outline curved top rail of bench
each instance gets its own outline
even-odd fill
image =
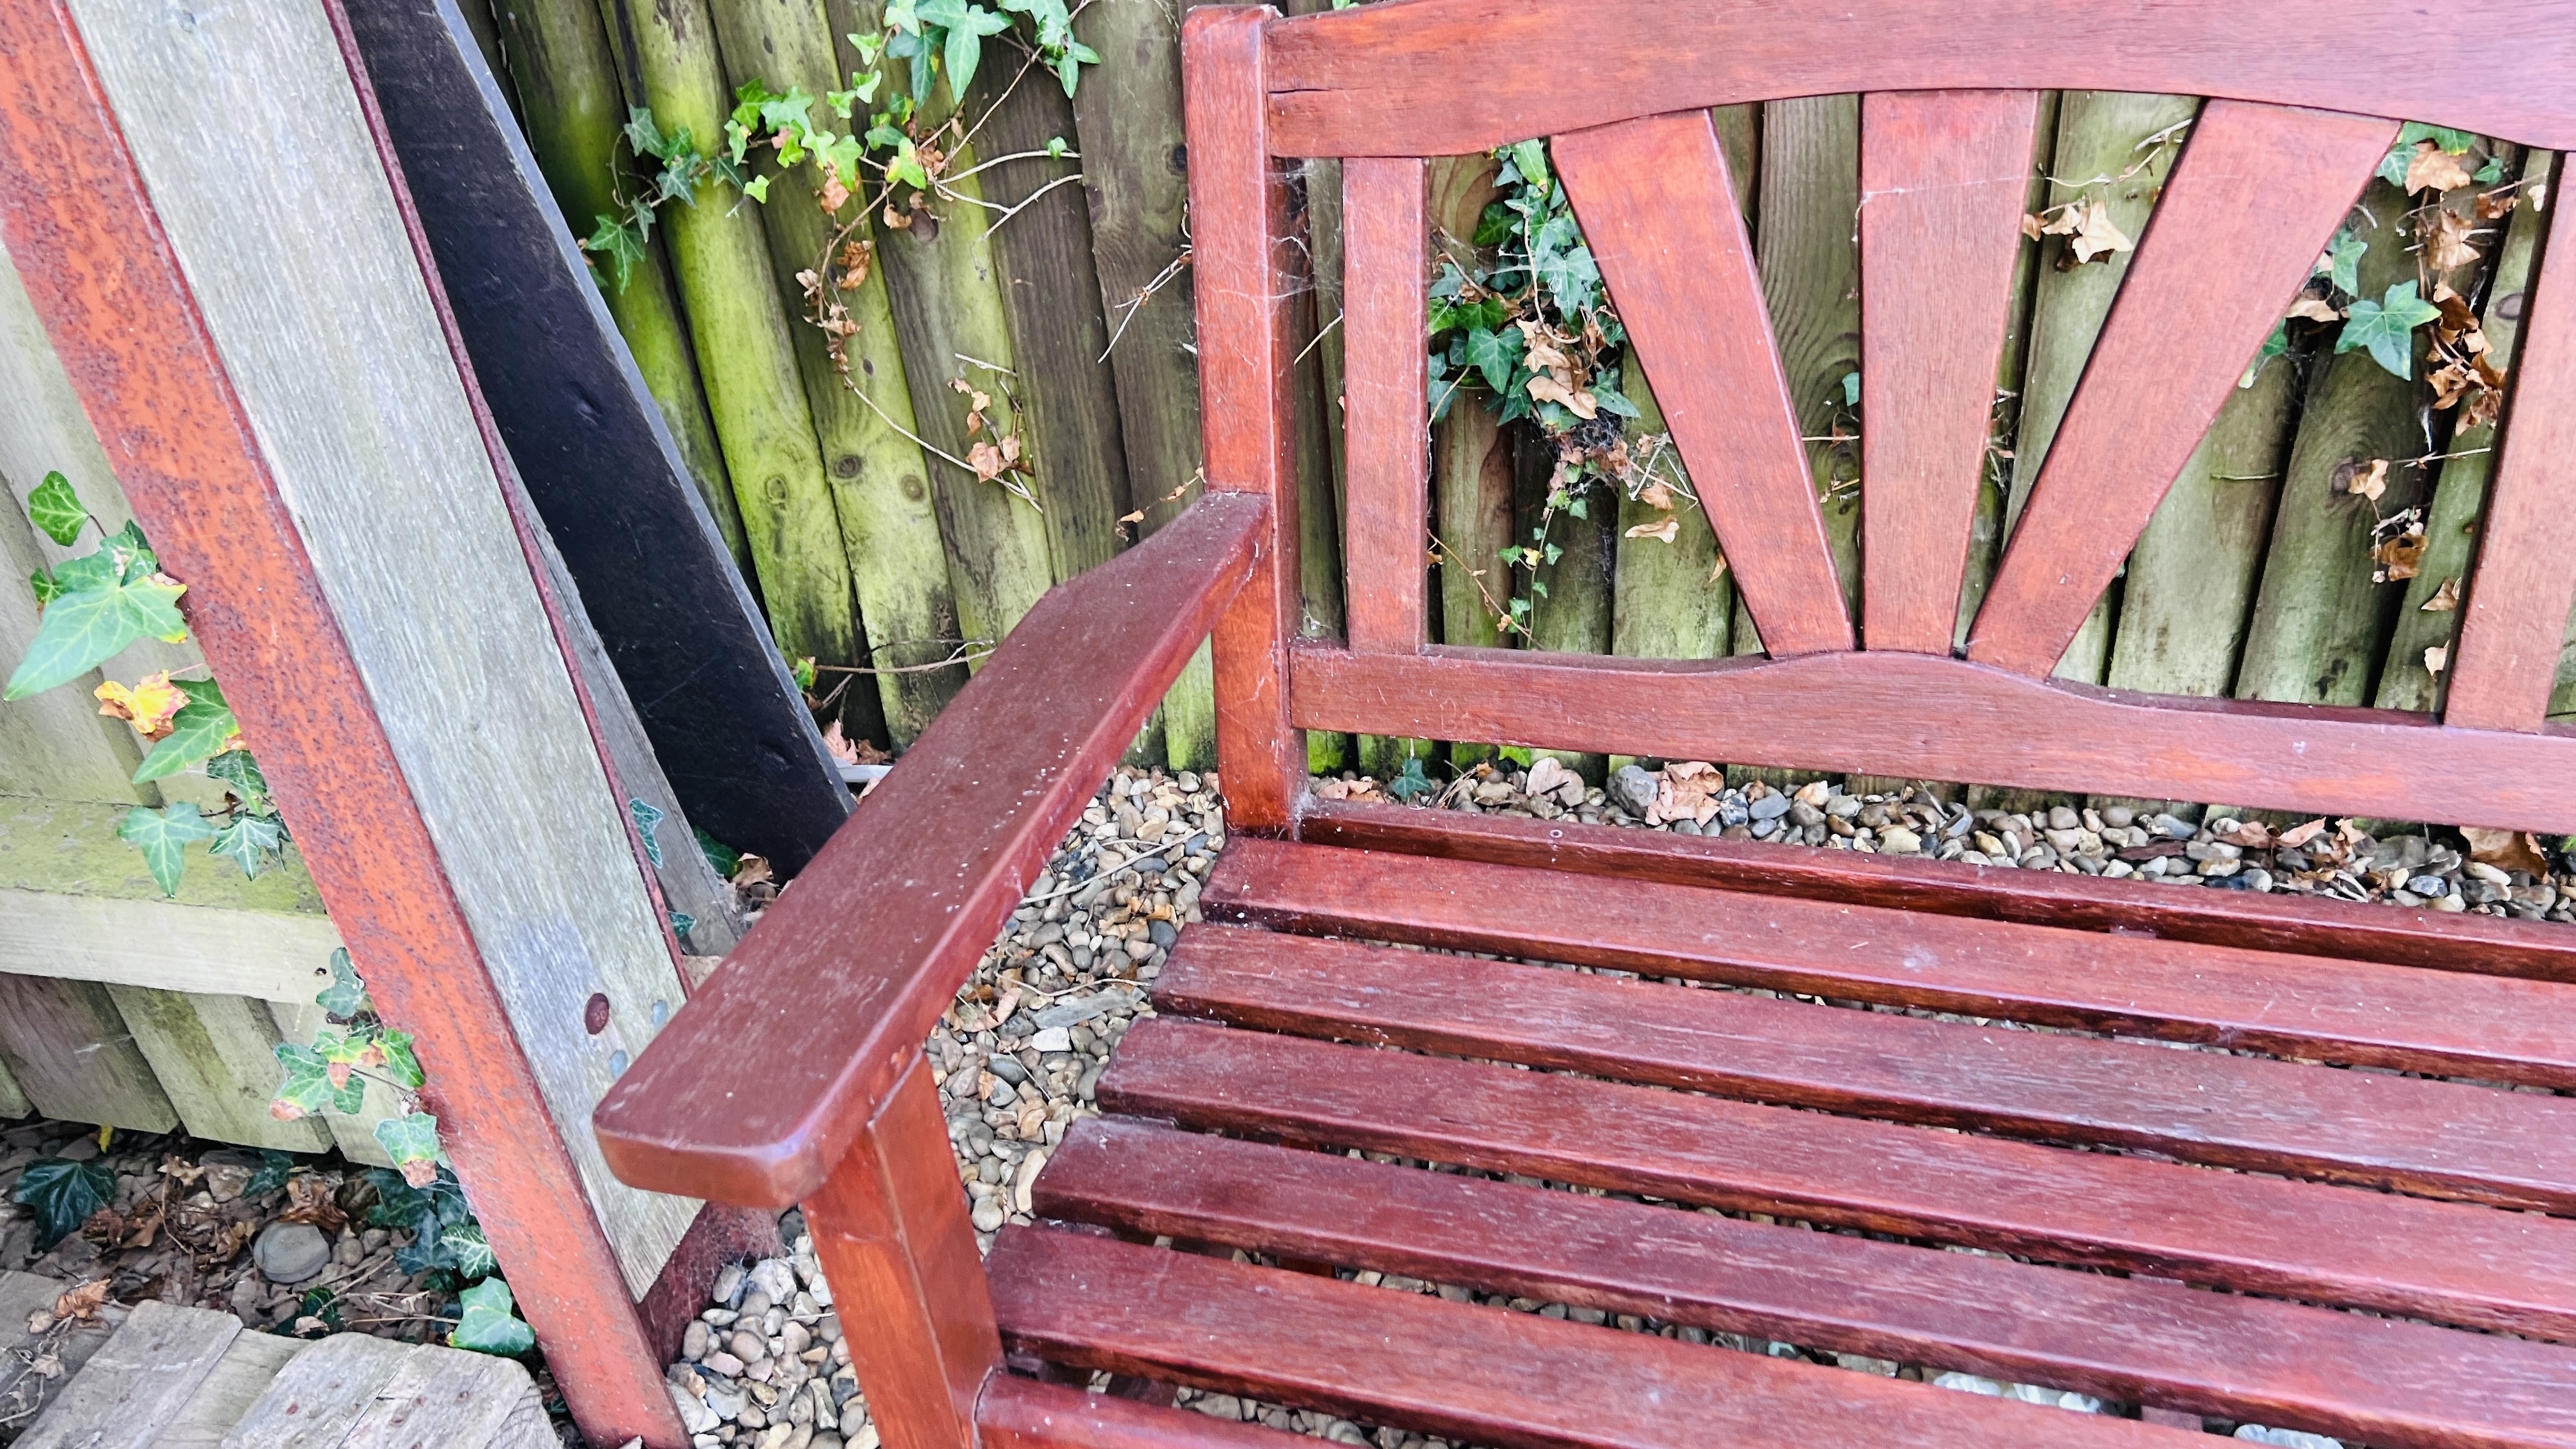
[[[2559,0],[2455,0],[2441,7],[2363,0],[1986,0],[1395,0],[1271,23],[1264,40],[1272,151],[1281,156],[1448,156],[1663,112],[1818,94],[1921,89],[2082,89],[2200,95],[2421,120],[2551,149],[2576,150],[2576,7]],[[1565,84],[1568,52],[1582,70],[1582,85]],[[1465,56],[1493,57],[1491,65],[1461,65]]]

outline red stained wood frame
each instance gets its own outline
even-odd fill
[[[976,1413],[983,1443],[991,1449],[1312,1449],[1311,1440],[1258,1425],[1222,1420],[1200,1413],[1174,1414],[1112,1394],[1100,1394],[1005,1374],[988,1381]]]
[[[2576,609],[2576,254],[2552,256],[2530,290],[2503,459],[2485,513],[2477,565],[2471,577],[2443,711],[2446,722],[2462,727],[2520,731],[2538,729],[2548,710],[2571,609]]]
[[[605,1158],[620,1178],[640,1187],[777,1208],[808,1198],[849,1154],[1043,863],[1216,619],[1256,572],[1258,543],[1270,530],[1270,510],[1260,494],[1210,493],[1141,545],[1049,592],[733,953],[607,1093],[593,1117]]]
[[[2554,149],[2576,148],[2576,93],[2564,81],[2576,64],[2576,11],[2519,0],[2463,0],[2441,7],[2334,0],[2275,0],[2254,17],[2232,0],[2164,0],[2152,5],[2099,6],[2064,0],[1968,7],[1947,0],[1883,0],[1866,6],[1799,0],[1749,6],[1729,0],[1397,0],[1274,26],[1269,67],[1274,147],[1284,156],[1453,155],[1640,115],[1805,95],[1921,89],[2087,89],[2212,96],[2333,109],[2355,105]],[[1583,85],[1568,85],[1562,69],[1516,62],[1572,47],[1581,48]],[[2355,57],[2391,57],[2367,69],[2366,90],[2355,90]],[[1476,84],[1458,84],[1462,64],[1474,68]]]
[[[2438,819],[2543,833],[2576,831],[2576,727],[2552,724],[2533,734],[2464,730],[2394,711],[2145,695],[2031,678],[1964,661],[1898,652],[1823,654],[1787,660],[1649,661],[1582,655],[1440,647],[1400,660],[1302,642],[1293,652],[1295,723],[1306,728],[1885,774],[2170,799],[2224,800],[2255,808],[2412,820]]]
[[[827,1181],[804,1205],[817,1250],[844,1314],[864,1311],[869,1328],[849,1335],[852,1356],[873,1420],[890,1449],[972,1449],[977,1397],[1002,1360],[994,1313],[937,1095],[926,1060],[915,1050],[910,1063]]]
[[[1492,815],[1423,812],[1387,804],[1317,800],[1303,822],[1300,839],[1313,843],[1500,864],[1538,866],[1618,878],[1837,900],[1855,905],[1958,915],[2447,970],[2576,982],[2576,935],[2548,923],[2301,896],[2174,889],[2083,875],[1844,851],[1792,850],[1757,842]]]
[[[1417,159],[1357,158],[1344,165],[1345,358],[1347,637],[1354,651],[1407,654],[1417,651],[1427,639],[1426,534],[1429,453],[1426,349],[1426,277],[1425,164]]]
[[[1632,341],[1654,379],[1664,415],[1764,642],[1775,657],[1852,648],[1853,640],[1797,420],[1723,150],[1705,111],[1649,117],[1555,136],[1552,155]],[[1443,728],[1430,737],[1483,738]]]
[[[1948,655],[1952,650],[1970,532],[1993,424],[1994,394],[2010,309],[2032,158],[2038,96],[2032,91],[1880,92],[1863,98],[1861,151],[1862,363],[1863,462],[1864,636],[1868,647]]]
[[[122,486],[170,570],[190,582],[185,612],[232,705],[261,741],[261,765],[293,825],[318,889],[388,1018],[413,1029],[449,1150],[585,1435],[608,1444],[639,1436],[658,1449],[687,1443],[614,1256],[542,1105],[542,1099],[331,611],[149,202],[66,9],[41,0],[0,4],[0,229]]]
[[[1307,783],[1304,737],[1288,723],[1286,648],[1302,614],[1288,304],[1299,266],[1290,246],[1285,177],[1270,152],[1262,77],[1264,24],[1277,12],[1264,6],[1194,10],[1183,22],[1183,59],[1206,484],[1208,492],[1250,492],[1270,500],[1270,522],[1255,575],[1217,624],[1213,643],[1218,750],[1230,821],[1237,830],[1290,834]]]
[[[2144,238],[1970,633],[1968,658],[2027,675],[2045,675],[2055,667],[2239,379],[2396,136],[2394,122],[2220,101],[2205,106]]]

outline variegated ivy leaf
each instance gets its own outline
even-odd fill
[[[460,1294],[461,1320],[448,1340],[452,1347],[509,1357],[529,1352],[535,1342],[532,1330],[513,1313],[513,1299],[507,1284],[498,1278],[489,1277],[467,1288]]]
[[[76,541],[83,526],[90,521],[91,516],[81,504],[66,477],[57,471],[47,473],[41,483],[30,495],[28,509],[31,521],[57,545],[68,547]]]
[[[416,1187],[426,1187],[437,1179],[437,1117],[428,1113],[410,1112],[380,1120],[375,1124],[374,1134],[407,1182]]]
[[[331,985],[316,997],[316,1001],[334,1020],[347,1021],[371,1009],[363,984],[354,970],[350,955],[345,948],[336,948],[330,958]]]
[[[203,819],[196,804],[178,801],[159,810],[138,806],[130,810],[118,828],[118,837],[141,852],[149,873],[167,896],[174,896],[183,872],[186,846],[216,837],[216,828]]]

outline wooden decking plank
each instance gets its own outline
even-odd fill
[[[511,1419],[532,1387],[528,1371],[513,1360],[431,1344],[412,1348],[377,1390],[339,1444],[339,1449],[482,1449]]]
[[[217,1449],[226,1434],[251,1410],[285,1366],[309,1345],[306,1341],[265,1332],[244,1331],[234,1339],[221,1358],[153,1443],[153,1449]]]
[[[96,1319],[42,1334],[27,1331],[32,1315],[49,1310],[64,1291],[76,1285],[43,1276],[10,1270],[0,1270],[0,1415],[12,1415],[19,1424],[31,1423],[33,1409],[58,1390],[89,1360],[123,1322],[129,1310],[111,1301],[102,1305]],[[51,1380],[31,1377],[33,1356],[48,1349],[60,1360],[64,1374]]]
[[[1849,1352],[2360,1439],[2392,1449],[2439,1446],[2576,1445],[2576,1350],[2514,1338],[2460,1332],[2138,1279],[2070,1271],[1382,1164],[1111,1119],[1077,1123],[1034,1186],[1039,1215],[1426,1279]]]
[[[2137,1423],[1966,1395],[1901,1381],[1422,1297],[1046,1229],[1006,1228],[987,1261],[1005,1337],[1050,1360],[1265,1396],[1504,1449],[1721,1443],[1746,1449],[1860,1441],[1890,1449],[1998,1449],[2011,1445],[2151,1445],[2189,1442]]]
[[[397,1368],[415,1350],[413,1345],[363,1334],[339,1334],[314,1342],[289,1362],[243,1418],[222,1438],[221,1449],[336,1449]]]
[[[1226,851],[1202,898],[1208,918],[1317,933],[1402,941],[2233,1047],[2283,1055],[2576,1089],[2576,985],[2465,974],[1641,882],[1608,887],[1597,878],[1533,868],[1445,861],[1243,839]]]
[[[1795,1106],[2047,1139],[2150,1149],[2180,1159],[2564,1213],[2576,1210],[2576,1100],[2135,1043],[1948,1023],[1333,940],[1200,923],[1184,932],[1153,992],[1158,1009],[1246,1026],[1541,1066]]]
[[[135,1306],[126,1321],[69,1382],[19,1442],[19,1449],[149,1449],[213,1370],[242,1331],[241,1321],[232,1314],[147,1300]]]
[[[2099,1266],[2559,1339],[2576,1339],[2576,1222],[2556,1218],[1847,1118],[1547,1073],[1156,1019],[1137,1023],[1098,1088],[1109,1111],[1434,1161]]]

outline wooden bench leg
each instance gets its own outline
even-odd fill
[[[918,1055],[821,1190],[802,1207],[845,1325],[864,1310],[866,1324],[848,1334],[858,1378],[887,1449],[964,1449],[974,1443],[973,1409],[986,1377],[1000,1366],[1001,1351],[994,1313],[927,1061]]]

